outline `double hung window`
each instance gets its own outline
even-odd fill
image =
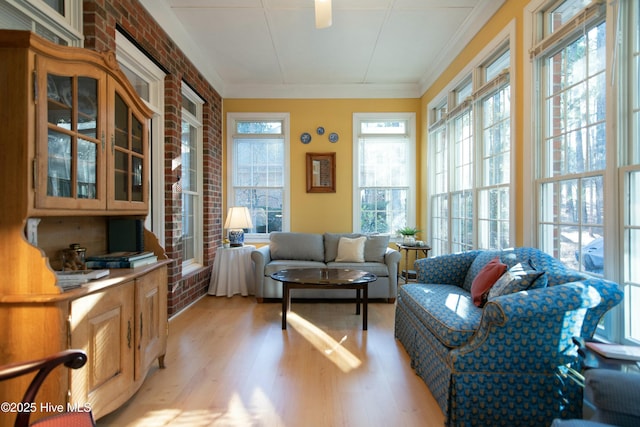
[[[604,186],[607,150],[606,126],[606,24],[603,18],[583,22],[579,31],[558,41],[537,57],[541,88],[539,102],[542,133],[539,137],[538,153],[540,159],[538,184],[540,199],[539,226],[539,246],[571,267],[602,274],[604,266],[602,256],[589,255],[589,248],[599,244],[604,238]],[[569,12],[577,13],[570,6],[573,2],[565,2],[543,15],[548,37],[560,30],[571,18],[566,16]],[[578,14],[574,19],[583,19],[583,14]]]
[[[539,0],[531,6],[531,27],[539,30],[531,41],[533,110],[535,114],[532,131],[537,203],[539,207],[535,221],[538,246],[574,268],[621,283],[625,292],[625,302],[600,323],[598,334],[614,341],[640,343],[640,314],[636,308],[640,302],[640,217],[637,213],[640,209],[640,105],[639,74],[640,6],[636,0],[602,1],[568,0],[551,2]]]
[[[164,83],[165,73],[138,48],[117,30],[116,35],[116,56],[121,69],[127,77],[139,96],[152,111],[153,115],[149,126],[150,132],[149,136],[150,146],[150,169],[151,177],[149,197],[150,212],[145,222],[145,227],[156,235],[162,246],[164,246],[165,236],[164,178]]]
[[[636,344],[640,343],[640,280],[640,80],[640,3],[631,1],[621,4],[620,16],[626,16],[622,23],[625,27],[618,29],[619,33],[628,35],[622,41],[620,49],[624,52],[620,75],[621,91],[620,113],[625,119],[621,133],[621,143],[627,142],[623,146],[623,159],[620,171],[623,187],[622,198],[619,202],[622,208],[623,216],[622,232],[623,238],[621,260],[622,270],[620,282],[624,284],[625,294],[623,333],[623,339]]]
[[[400,228],[415,226],[415,160],[415,113],[393,113],[381,114],[355,113],[354,118],[354,151],[354,230],[363,233],[373,233],[392,234]]]
[[[289,194],[288,163],[289,154],[288,139],[289,117],[286,113],[263,114],[255,113],[228,113],[228,171],[229,179],[228,206],[244,206],[248,208],[251,216],[253,227],[248,233],[247,238],[256,241],[265,240],[271,231],[287,231],[289,226],[288,207]]]
[[[512,182],[511,159],[513,155],[511,128],[512,106],[510,100],[511,87],[509,78],[511,63],[510,48],[502,41],[488,53],[479,55],[478,62],[469,73],[463,75],[458,84],[447,90],[429,110],[429,150],[428,161],[430,217],[429,230],[433,252],[436,255],[479,248],[494,249],[506,248],[512,245]]]
[[[183,274],[202,262],[202,236],[203,212],[202,193],[203,189],[202,182],[202,158],[203,136],[202,113],[203,101],[187,85],[183,84],[182,94],[183,98],[182,106],[180,179],[177,184],[182,195],[182,252]]]
[[[5,0],[0,3],[0,28],[32,31],[37,34],[55,43],[81,47],[83,42],[82,27],[82,0]]]

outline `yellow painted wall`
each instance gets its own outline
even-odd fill
[[[515,22],[515,44],[516,50],[511,52],[512,57],[515,57],[516,69],[511,75],[512,90],[511,95],[511,102],[515,104],[515,115],[512,119],[515,123],[516,132],[514,136],[516,161],[514,166],[516,171],[515,193],[516,197],[516,245],[522,245],[524,240],[523,215],[524,209],[532,209],[530,202],[516,196],[523,193],[524,186],[531,183],[524,183],[521,166],[524,160],[522,154],[522,146],[524,142],[529,140],[529,136],[523,134],[524,104],[530,100],[520,96],[523,92],[523,73],[524,67],[530,66],[528,52],[523,46],[523,21],[525,7],[531,0],[507,0],[505,3],[468,44],[458,56],[454,58],[447,68],[421,98],[421,108],[426,121],[428,104],[434,100],[469,63],[475,59],[476,55],[513,21]],[[424,153],[428,152],[428,138],[426,126],[424,126],[422,137]],[[425,164],[421,176],[422,180],[422,188],[427,189]],[[423,198],[422,203],[424,209],[428,209],[427,205],[428,201]]]
[[[513,21],[515,25],[515,50],[510,53],[515,57],[516,69],[511,75],[512,89],[511,101],[515,104],[515,140],[516,196],[522,193],[526,184],[521,173],[523,163],[522,146],[530,137],[524,134],[524,104],[530,100],[523,97],[523,69],[529,65],[528,51],[523,48],[523,19],[525,7],[530,0],[508,0],[478,33],[426,91],[420,99],[225,99],[223,105],[224,117],[229,112],[289,112],[291,120],[291,231],[322,232],[326,231],[343,232],[352,231],[352,113],[357,112],[416,112],[416,161],[417,227],[423,230],[428,229],[425,223],[428,204],[426,193],[428,182],[426,155],[428,151],[427,107],[476,56],[489,43]],[[337,152],[337,189],[335,194],[306,194],[305,179],[305,152]],[[524,240],[523,213],[525,209],[533,209],[529,202],[517,197],[516,202],[516,245],[522,245]],[[327,132],[337,132],[341,138],[338,143],[332,144],[324,137],[316,136],[315,129],[319,126],[324,126]],[[313,140],[309,145],[300,144],[299,137],[302,132],[312,133]],[[429,236],[420,236],[427,240]],[[223,190],[226,196],[226,185]]]
[[[325,232],[353,232],[352,224],[353,176],[353,132],[352,127],[353,113],[386,112],[416,112],[416,131],[418,136],[422,134],[421,124],[423,120],[420,111],[420,99],[225,99],[223,104],[224,120],[224,138],[226,142],[226,115],[230,112],[288,112],[290,116],[290,137],[291,231],[320,233]],[[307,152],[319,153],[336,152],[336,193],[306,193],[306,156]],[[301,144],[300,135],[305,132],[312,134],[312,141],[308,144]],[[327,135],[334,131],[340,136],[337,143],[330,143]],[[324,136],[317,135],[316,130],[318,126],[324,126],[325,132]],[[417,138],[416,162],[420,157],[420,138]],[[226,152],[225,155],[225,181],[223,191],[226,199]],[[416,181],[416,192],[420,194],[419,180]],[[420,164],[416,163],[416,169],[420,171]]]

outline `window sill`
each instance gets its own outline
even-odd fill
[[[191,263],[191,264],[184,266],[183,265],[182,273],[182,277],[185,277],[190,275],[202,269],[203,267],[204,266],[198,263]]]

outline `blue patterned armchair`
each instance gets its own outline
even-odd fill
[[[426,383],[444,413],[447,426],[483,425],[487,426],[508,425],[549,426],[555,418],[579,418],[582,408],[582,389],[567,376],[568,367],[578,367],[577,350],[571,339],[575,336],[592,337],[603,314],[621,301],[623,294],[616,283],[600,279],[596,279],[566,267],[558,260],[535,248],[524,247],[500,251],[478,250],[417,260],[415,264],[418,283],[403,285],[399,291],[395,323],[395,335],[409,354],[413,369]],[[499,296],[480,308],[474,305],[470,293],[472,281],[483,267],[498,255],[508,268],[525,261],[544,273],[548,286]]]

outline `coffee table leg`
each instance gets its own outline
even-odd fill
[[[364,295],[363,302],[363,330],[367,330],[368,324],[367,326],[368,308],[368,283],[365,283],[363,290]]]
[[[361,293],[360,288],[357,288],[356,291],[356,315],[359,315],[360,313]]]
[[[289,291],[289,285],[286,281],[283,284],[283,288],[282,311],[282,329],[285,330],[287,329],[286,315],[290,305],[289,296],[290,292]]]

